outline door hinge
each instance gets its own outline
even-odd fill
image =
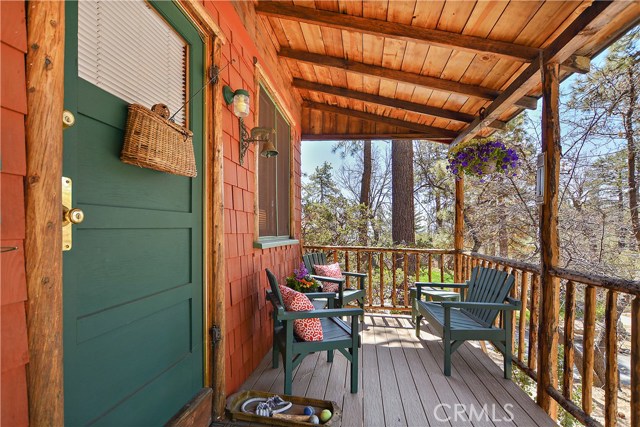
[[[212,346],[216,346],[222,339],[222,337],[221,328],[217,325],[213,325],[215,326],[212,326],[209,332],[210,332],[211,344]]]

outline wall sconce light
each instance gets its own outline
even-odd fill
[[[238,89],[234,91],[228,86],[223,86],[223,96],[227,105],[233,103],[233,107],[234,113],[237,117],[242,118],[247,117],[249,113],[250,108],[249,99],[249,92],[244,89]]]
[[[260,155],[264,157],[276,157],[278,153],[273,141],[275,134],[275,130],[271,128],[254,127],[250,132],[244,124],[244,117],[247,117],[249,113],[249,93],[244,89],[238,89],[234,91],[228,86],[223,86],[223,96],[227,105],[233,103],[234,114],[239,118],[239,126],[240,160],[240,164],[243,165],[243,160],[250,143],[263,143],[261,150]]]

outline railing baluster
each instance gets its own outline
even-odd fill
[[[444,254],[440,254],[440,280],[441,282],[445,282],[444,273]]]
[[[368,295],[369,305],[372,306],[373,304],[372,280],[372,253],[368,251]]]
[[[380,306],[383,307],[385,306],[384,297],[384,252],[380,252],[379,257],[379,262],[380,268],[379,266],[380,282]]]
[[[519,315],[518,350],[518,360],[524,364],[525,343],[526,325],[527,299],[528,293],[528,289],[529,273],[526,271],[522,271],[521,276],[521,288],[520,293],[521,307]]]
[[[583,347],[585,350],[583,356],[583,370],[582,393],[582,403],[583,409],[589,416],[592,411],[592,395],[594,356],[595,330],[596,308],[596,288],[592,286],[587,286],[585,292],[584,326]]]
[[[420,253],[415,253],[416,265],[416,270],[415,275],[416,273],[415,281],[418,282],[420,281]]]
[[[360,250],[357,250],[356,252],[357,268],[357,272],[362,273],[361,266],[361,256]]]
[[[432,255],[430,252],[428,255],[428,281],[431,282],[433,281],[432,276]]]
[[[617,359],[618,354],[617,349],[617,292],[610,290],[607,293],[607,297],[605,321],[606,344],[605,352],[606,361],[605,382],[605,427],[615,426],[617,421],[618,364]]]
[[[535,371],[537,366],[537,351],[538,329],[539,303],[539,275],[535,273],[532,277],[532,283],[530,307],[530,321],[529,338],[528,365],[529,369]]]
[[[404,273],[404,307],[408,307],[408,255],[405,251],[404,254],[403,261]]]
[[[636,426],[640,425],[640,296],[636,296],[632,301],[631,316],[631,370],[630,374],[631,378],[631,397],[630,401],[631,413],[631,426]]]
[[[576,301],[575,294],[575,286],[573,280],[566,283],[565,306],[564,331],[564,350],[563,373],[563,394],[566,399],[572,400],[573,380],[574,348],[574,326]]]
[[[394,308],[397,307],[397,296],[396,275],[396,252],[391,251],[392,265],[392,304]]]

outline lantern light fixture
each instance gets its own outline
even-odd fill
[[[244,89],[238,89],[234,91],[228,86],[223,86],[223,96],[227,105],[233,104],[234,115],[238,116],[239,124],[240,164],[243,165],[244,158],[250,143],[262,143],[262,147],[260,152],[261,156],[266,158],[278,156],[278,152],[274,144],[275,132],[274,128],[254,127],[249,131],[244,123],[244,118],[248,116],[250,108],[249,97],[249,92]]]

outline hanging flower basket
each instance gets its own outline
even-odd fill
[[[463,174],[484,178],[495,174],[515,175],[515,171],[519,164],[519,158],[515,150],[511,148],[507,148],[503,142],[499,141],[495,141],[477,142],[476,141],[457,147],[449,153],[449,164],[447,168],[457,179],[461,178]]]

